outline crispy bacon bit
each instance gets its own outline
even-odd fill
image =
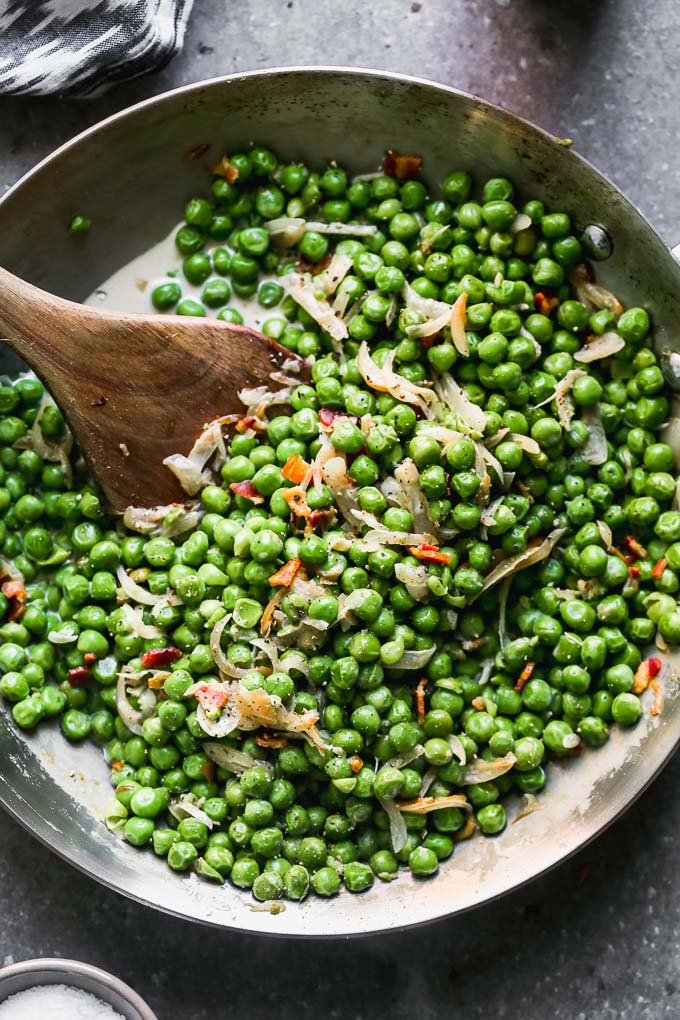
[[[165,673],[166,674],[157,674],[149,678],[147,684],[150,689],[155,690],[159,690],[163,688],[164,682],[169,674]]]
[[[281,735],[277,735],[266,732],[255,735],[255,743],[259,746],[264,748],[281,749],[286,747],[288,743],[287,738]]]
[[[419,680],[415,690],[415,696],[418,721],[421,725],[426,715],[425,704],[425,690],[428,680],[424,677]]]
[[[630,566],[632,562],[632,557],[623,553],[616,546],[612,546],[610,551],[615,555],[623,562],[628,566]]]
[[[403,181],[411,180],[417,177],[422,167],[423,159],[421,156],[402,156],[395,150],[388,150],[384,163],[384,171],[387,176],[394,177]]]
[[[329,266],[332,258],[332,254],[329,250],[319,261],[313,262],[300,255],[296,262],[296,269],[300,274],[309,273],[313,276],[317,276]]]
[[[633,564],[628,567],[629,576],[633,579],[637,580],[640,576],[640,570],[638,566]]]
[[[338,419],[347,419],[351,421],[355,424],[358,424],[358,418],[344,411],[321,407],[318,413],[319,421],[326,431],[331,431]]]
[[[25,610],[26,594],[25,590],[19,581],[8,580],[3,583],[1,587],[2,594],[10,601],[10,610],[7,618],[11,621],[15,621],[21,618]]]
[[[105,394],[101,394],[90,402],[93,407],[99,407],[103,406],[107,403],[109,398]]]
[[[422,561],[444,564],[449,564],[451,561],[451,556],[430,544],[422,544],[416,547],[409,547],[410,554]]]
[[[335,515],[335,511],[332,507],[328,509],[312,510],[307,519],[310,529],[318,532],[322,532],[326,530]]]
[[[210,148],[210,143],[202,143],[187,151],[184,156],[185,159],[192,161],[199,159],[207,153]]]
[[[168,646],[163,648],[150,649],[142,655],[140,661],[143,668],[160,668],[168,666],[181,657],[182,653],[179,648],[172,646]]]
[[[661,714],[663,705],[663,697],[659,681],[653,678],[650,681],[650,686],[655,694],[655,701],[650,710],[650,714],[653,716],[657,716]]]
[[[201,771],[207,783],[212,783],[214,778],[214,762],[210,761],[206,761],[201,766]]]
[[[471,706],[478,711],[486,711],[486,701],[484,697],[479,696],[472,699]]]
[[[534,661],[528,661],[517,681],[514,688],[519,694],[525,685],[531,677],[534,671],[536,664]]]
[[[97,657],[95,653],[85,653],[84,656],[84,660],[86,664],[91,664],[97,661]]]
[[[276,586],[289,587],[292,583],[302,564],[301,559],[295,558],[290,560],[276,572],[269,577],[269,585]]]
[[[549,316],[553,309],[559,305],[559,299],[556,297],[552,297],[548,296],[542,292],[537,292],[535,296],[535,304],[538,311],[545,316]]]
[[[308,518],[312,512],[306,500],[304,491],[300,486],[288,489],[282,491],[283,498],[288,504],[292,513],[299,517]]]
[[[227,701],[229,696],[226,688],[211,686],[206,683],[197,688],[194,692],[194,696],[204,708],[211,709],[221,709]]]
[[[227,156],[223,155],[217,163],[213,167],[211,172],[216,175],[222,177],[230,184],[234,184],[240,175],[238,169],[231,164]]]
[[[246,481],[231,483],[230,488],[235,494],[249,500],[255,504],[260,504],[264,502],[264,497],[259,494],[250,480]]]
[[[92,676],[90,669],[84,666],[80,666],[68,670],[68,680],[72,687],[77,687],[82,686],[90,680]]]
[[[662,558],[657,561],[652,570],[651,576],[656,579],[660,578],[664,572],[666,568],[667,564],[667,560],[664,558]]]
[[[296,484],[300,484],[306,476],[310,466],[299,454],[291,454],[287,460],[281,471],[282,476]]]
[[[626,538],[626,544],[629,550],[638,558],[643,559],[647,557],[647,550],[634,536],[628,535]]]
[[[262,433],[266,431],[266,424],[259,419],[252,416],[243,416],[235,425],[235,430],[239,433],[243,433],[252,429],[253,431]]]
[[[353,755],[349,760],[349,762],[352,772],[357,773],[360,771],[364,764],[363,759],[357,755]]]
[[[122,770],[124,762],[120,761],[116,761],[111,763],[111,767],[114,771],[118,771]]]
[[[632,691],[634,694],[639,695],[645,691],[655,677],[657,676],[661,669],[661,660],[657,658],[651,658],[642,662],[638,667],[635,673],[634,684]]]

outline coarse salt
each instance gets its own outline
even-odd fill
[[[39,1016],[46,1020],[124,1020],[123,1016],[107,1004],[95,996],[83,990],[61,984],[38,986],[16,993],[0,1004],[0,1020],[35,1020]]]

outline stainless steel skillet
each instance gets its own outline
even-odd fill
[[[477,178],[502,173],[513,179],[519,190],[570,212],[578,226],[605,224],[613,241],[613,255],[597,265],[598,279],[630,303],[646,305],[653,316],[657,345],[673,348],[680,333],[680,267],[651,227],[610,182],[551,136],[504,111],[445,86],[373,71],[312,68],[262,71],[191,85],[140,104],[77,136],[34,169],[0,200],[0,265],[62,296],[81,300],[115,270],[167,234],[188,196],[207,189],[209,167],[221,150],[233,151],[253,141],[268,144],[284,156],[318,165],[333,157],[357,173],[375,170],[387,148],[425,155],[425,174],[433,185],[453,168],[468,168]],[[91,876],[134,899],[178,915],[214,925],[287,936],[343,936],[421,924],[498,897],[565,859],[606,827],[633,802],[673,753],[680,737],[680,696],[672,681],[666,679],[664,714],[654,719],[647,710],[634,730],[614,733],[606,747],[565,764],[552,764],[542,809],[508,827],[500,839],[476,839],[460,845],[435,880],[423,883],[406,877],[357,897],[347,894],[330,901],[312,899],[277,915],[254,910],[248,895],[169,873],[164,863],[125,845],[105,830],[100,819],[109,796],[107,770],[99,751],[69,746],[57,730],[46,727],[27,739],[17,735],[5,714],[0,715],[0,801],[11,814],[53,850]],[[89,235],[73,244],[64,227],[77,212],[85,212],[95,223]],[[1,370],[14,368],[8,357]]]

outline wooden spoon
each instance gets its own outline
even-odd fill
[[[53,296],[0,269],[0,334],[44,382],[63,413],[108,502],[119,512],[129,505],[154,506],[188,498],[162,460],[173,452],[187,454],[204,425],[219,415],[245,411],[237,396],[240,389],[269,383],[270,372],[280,369],[292,353],[256,330],[208,318],[114,313],[101,311]]]

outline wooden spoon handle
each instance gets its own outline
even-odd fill
[[[49,294],[0,268],[0,336],[40,375],[50,375],[55,362],[55,357],[64,346],[64,324],[83,311],[82,306]]]

